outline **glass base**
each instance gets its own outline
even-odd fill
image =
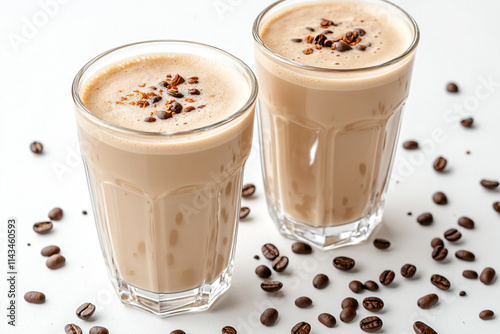
[[[232,276],[232,270],[228,268],[212,283],[203,285],[197,288],[176,293],[157,293],[145,290],[131,285],[117,277],[112,282],[122,302],[126,305],[150,312],[160,317],[166,317],[182,313],[195,312],[206,310],[223,294],[228,290],[231,284]]]
[[[370,235],[382,219],[383,211],[383,202],[377,208],[373,210],[373,213],[353,222],[335,226],[312,226],[295,220],[276,210],[270,205],[268,205],[270,215],[277,225],[279,230],[282,235],[288,238],[304,242],[322,250],[329,250],[341,247],[360,243],[368,239]]]

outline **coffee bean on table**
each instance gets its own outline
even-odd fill
[[[363,286],[365,289],[374,292],[372,291],[377,291],[379,288],[378,284],[372,280],[367,280],[363,285]]]
[[[50,269],[54,270],[64,266],[66,260],[65,259],[62,255],[58,254],[53,254],[55,255],[51,255],[46,261],[46,266]]]
[[[251,184],[247,184],[243,186],[242,191],[242,195],[243,197],[247,197],[252,196],[255,192],[256,188],[255,185]]]
[[[82,304],[76,311],[76,315],[81,319],[83,320],[87,320],[94,314],[96,307],[92,304],[87,302],[87,303]]]
[[[30,149],[33,153],[37,154],[41,154],[43,151],[43,147],[42,143],[38,142],[34,142],[30,144]]]
[[[109,334],[109,330],[104,327],[100,326],[95,326],[90,329],[89,334]]]
[[[58,221],[62,219],[63,215],[63,211],[61,208],[57,207],[50,211],[48,215],[49,219],[53,220],[54,221]]]
[[[433,217],[431,213],[423,213],[417,217],[417,222],[422,225],[425,226],[431,225],[433,221]]]
[[[313,280],[313,286],[318,289],[323,289],[328,285],[329,281],[329,277],[323,274],[319,274],[315,276]]]
[[[422,322],[418,321],[413,324],[413,328],[416,334],[437,334],[437,332],[429,326]]]
[[[364,287],[362,283],[360,281],[354,280],[350,282],[349,285],[350,290],[355,293],[359,293],[363,291]]]
[[[439,298],[437,294],[428,294],[418,299],[417,304],[421,309],[428,309],[435,305],[436,305],[439,300]]]
[[[480,183],[484,188],[492,190],[497,188],[499,186],[499,182],[490,180],[489,180],[484,179],[480,181]]]
[[[370,316],[365,318],[360,321],[360,328],[365,332],[369,333],[373,333],[378,331],[383,327],[383,323],[381,319],[378,317],[374,316]]]
[[[272,274],[270,268],[264,265],[259,265],[255,270],[256,275],[261,278],[269,278],[271,275]]]
[[[52,222],[48,221],[43,221],[45,222],[39,222],[34,224],[33,226],[33,230],[37,233],[41,234],[45,234],[49,232],[53,227],[53,226]]]
[[[480,280],[483,284],[487,285],[491,285],[494,281],[495,279],[496,273],[494,269],[490,267],[486,267],[482,272],[480,276]]]
[[[169,333],[172,334],[186,334],[186,332],[182,330],[178,329],[176,330],[175,330]]]
[[[377,312],[383,309],[384,305],[384,303],[381,298],[375,297],[368,297],[364,299],[362,304],[365,309],[372,312]]]
[[[311,325],[306,322],[299,322],[292,328],[291,333],[292,334],[309,334],[311,331]]]
[[[455,255],[456,257],[461,260],[471,262],[475,260],[475,256],[472,252],[464,250],[460,250],[455,253]]]
[[[336,324],[336,320],[334,316],[328,313],[321,313],[318,317],[318,321],[325,326],[329,328],[333,328]]]
[[[448,254],[448,250],[442,245],[437,245],[433,250],[432,254],[432,258],[436,261],[440,261],[444,260],[447,256]]]
[[[442,192],[437,192],[433,194],[432,198],[434,202],[435,203],[439,205],[444,205],[448,203],[448,200],[446,195]]]
[[[401,269],[401,275],[406,278],[413,278],[416,273],[417,269],[416,266],[415,266],[411,264],[405,264]]]
[[[250,208],[246,207],[241,207],[240,209],[240,213],[239,218],[242,219],[246,218],[249,214],[250,212]]]
[[[409,150],[415,150],[419,148],[419,145],[417,141],[413,140],[408,140],[403,143],[403,148]]]
[[[311,306],[313,302],[312,301],[309,297],[303,296],[298,298],[295,301],[295,305],[300,308],[306,308]]]
[[[438,246],[444,246],[444,243],[442,239],[438,238],[433,238],[431,242],[431,246],[434,248]]]
[[[437,171],[443,171],[447,164],[447,160],[443,157],[439,156],[435,161],[433,165],[433,168]]]
[[[379,281],[383,286],[388,285],[392,283],[395,277],[395,273],[391,270],[385,270],[379,277]]]
[[[461,120],[462,127],[463,126],[467,128],[471,128],[473,125],[473,119],[474,118],[471,117]]]
[[[344,299],[341,304],[341,308],[343,309],[347,307],[351,307],[355,309],[359,308],[358,307],[358,302],[355,298],[349,297],[348,297]]]
[[[59,247],[54,245],[44,247],[41,251],[41,255],[44,256],[49,257],[52,255],[60,253],[60,249]]]
[[[465,296],[466,294],[466,292],[464,291],[460,291],[459,296]]]
[[[312,252],[312,247],[309,245],[303,242],[296,242],[292,244],[292,251],[297,254],[305,254],[305,255],[313,253]]]
[[[467,229],[473,229],[475,225],[474,221],[471,219],[467,217],[460,217],[458,221],[458,225],[459,225]]]
[[[462,274],[463,276],[464,277],[468,279],[477,279],[478,277],[478,273],[476,271],[470,270],[464,270]]]
[[[260,259],[259,255],[254,255],[253,259],[254,258],[256,260],[260,260]]]
[[[482,310],[479,315],[480,319],[485,320],[489,320],[493,318],[494,316],[494,312],[490,310]]]
[[[344,308],[343,308],[339,316],[341,321],[345,323],[349,323],[353,321],[355,318],[357,314],[356,309],[351,307],[346,307]]]
[[[443,276],[435,274],[433,275],[432,275],[430,280],[433,285],[442,290],[446,290],[450,289],[451,285],[451,284],[448,279]]]
[[[74,324],[70,323],[72,324],[67,324],[64,329],[66,334],[83,334],[82,330],[81,329],[78,325]]]
[[[280,290],[283,286],[283,284],[281,282],[277,281],[267,281],[262,283],[261,282],[261,287],[264,291],[269,292],[276,292]]]
[[[44,303],[46,298],[44,294],[40,292],[36,291],[30,291],[25,293],[24,298],[28,303],[36,304],[40,304]]]
[[[273,326],[276,322],[278,318],[279,314],[277,310],[273,308],[268,308],[262,313],[260,317],[260,321],[263,325],[268,327]]]
[[[334,258],[333,263],[334,267],[340,270],[344,271],[348,271],[355,267],[355,261],[352,259],[348,257],[346,257],[340,256],[342,257],[338,257]]]
[[[261,250],[265,258],[269,259],[267,260],[272,260],[276,259],[279,255],[279,251],[275,245],[269,243],[264,245],[263,245]]]
[[[444,234],[445,239],[452,242],[457,241],[462,237],[462,234],[456,229],[448,229]]]
[[[289,261],[288,257],[284,256],[280,256],[273,261],[272,268],[277,272],[283,272],[287,267],[289,263]]]
[[[500,202],[497,202],[493,203],[493,208],[496,212],[500,213]]]
[[[237,334],[237,333],[236,329],[231,326],[226,326],[222,328],[221,333],[224,334]]]
[[[447,85],[447,91],[451,93],[458,93],[459,91],[458,85],[455,83],[452,82]]]
[[[384,250],[389,248],[391,244],[388,240],[382,239],[375,239],[373,243],[376,248]]]

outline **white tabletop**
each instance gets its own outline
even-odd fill
[[[356,320],[350,324],[339,323],[334,329],[327,329],[316,320],[319,313],[330,312],[338,318],[341,299],[353,295],[347,287],[350,280],[376,280],[383,270],[392,268],[397,274],[395,283],[376,292],[357,295],[358,302],[370,295],[380,296],[387,304],[379,316],[384,320],[384,333],[413,333],[412,325],[417,319],[426,322],[440,333],[500,333],[500,316],[488,321],[479,320],[478,313],[489,308],[500,314],[500,280],[490,286],[462,278],[463,269],[481,270],[488,265],[500,270],[500,215],[492,210],[492,203],[500,200],[500,191],[487,191],[478,184],[482,178],[500,179],[500,68],[498,39],[500,2],[483,0],[398,1],[419,21],[422,34],[412,86],[401,133],[401,142],[410,138],[418,140],[425,148],[415,152],[398,150],[383,223],[373,235],[391,240],[393,246],[387,251],[376,250],[370,241],[362,245],[306,256],[294,255],[289,248],[292,242],[280,236],[267,213],[256,140],[246,168],[245,182],[257,184],[255,197],[242,202],[253,211],[240,226],[234,280],[231,289],[209,311],[161,319],[121,304],[109,283],[97,239],[84,173],[79,155],[70,85],[78,69],[92,57],[110,48],[136,41],[158,39],[184,39],[204,42],[225,49],[253,65],[251,28],[254,18],[271,1],[263,0],[120,1],[70,0],[13,1],[5,0],[0,3],[0,110],[2,117],[0,124],[0,206],[1,268],[6,272],[6,217],[18,218],[18,292],[17,328],[7,327],[5,315],[7,286],[3,273],[0,281],[1,333],[62,333],[65,325],[72,322],[81,326],[85,333],[94,325],[106,326],[112,333],[167,333],[179,327],[189,333],[219,333],[223,326],[232,324],[241,334],[260,333],[288,333],[299,320],[311,323],[313,333],[360,333],[358,322],[370,313],[360,307]],[[254,274],[255,266],[268,261],[252,259],[266,241],[274,243],[290,258],[290,265],[285,274],[272,274],[285,285],[282,297],[270,297],[260,289],[261,279]],[[457,218],[465,214],[477,222],[474,230],[461,230],[464,238],[455,244],[446,243],[451,253],[443,264],[431,260],[430,239],[457,225]],[[49,209],[61,206],[65,213],[50,235],[36,235],[32,229],[33,223],[45,219]],[[46,268],[40,249],[49,244],[59,244],[68,263],[54,272]],[[332,259],[341,254],[357,260],[357,272],[341,273],[332,266]],[[75,309],[85,301],[93,302],[98,308],[92,322],[85,322],[75,317]],[[268,329],[258,322],[261,311],[274,306],[281,313],[277,325]],[[438,293],[441,302],[432,309],[423,311],[417,307],[416,300],[427,293]],[[48,300],[42,305],[27,304],[23,299],[24,292],[38,289],[46,294]],[[444,292],[431,285],[429,279],[434,272],[449,277],[452,289]],[[312,278],[319,272],[327,274],[332,281],[326,289],[319,291],[312,287]],[[438,154],[449,158],[448,173],[438,174],[430,167]],[[414,280],[404,280],[398,272],[404,263],[414,263],[419,270]],[[433,226],[423,227],[416,223],[416,216],[425,211],[433,212],[435,219]],[[454,258],[457,249],[470,249],[478,257],[472,264]],[[438,189],[447,193],[450,205],[437,207],[430,196]],[[315,301],[311,309],[299,309],[294,304],[295,297],[310,296]],[[30,152],[29,145],[35,139],[45,145],[44,155],[38,156]],[[446,94],[445,87],[450,79],[458,82],[462,93],[455,95]],[[459,126],[459,119],[473,115],[476,125],[472,130]],[[467,291],[467,296],[459,297],[460,290]],[[83,217],[81,210],[90,211]]]

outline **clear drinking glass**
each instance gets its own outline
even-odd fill
[[[253,29],[255,43],[256,71],[260,86],[258,116],[263,175],[269,212],[282,234],[288,237],[304,241],[323,249],[331,249],[340,246],[359,243],[367,238],[382,218],[385,197],[401,121],[403,109],[407,98],[416,49],[419,39],[418,26],[411,16],[392,3],[382,0],[361,0],[355,2],[377,4],[387,9],[388,16],[383,19],[400,18],[411,32],[408,49],[396,58],[376,66],[351,69],[329,69],[304,65],[277,54],[265,45],[260,36],[261,29],[270,18],[292,6],[329,1],[307,0],[283,0],[270,5],[256,19]]]
[[[230,287],[239,216],[241,187],[244,164],[251,150],[253,123],[257,85],[253,73],[242,61],[219,49],[198,43],[179,41],[152,41],[123,46],[104,53],[93,59],[82,68],[73,82],[72,93],[75,104],[79,138],[100,243],[110,278],[123,303],[163,316],[185,312],[205,310]],[[128,58],[155,53],[168,53],[187,54],[210,59],[236,70],[248,85],[246,103],[229,117],[215,124],[190,131],[157,133],[137,131],[113,125],[95,116],[86,108],[81,99],[82,90],[89,79],[105,67]]]

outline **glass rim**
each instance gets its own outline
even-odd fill
[[[254,41],[270,56],[279,61],[284,62],[296,68],[313,71],[336,73],[350,73],[362,71],[373,70],[383,68],[399,62],[416,49],[420,39],[420,31],[417,23],[411,15],[399,6],[387,0],[374,0],[374,2],[382,2],[402,13],[409,21],[414,31],[414,34],[412,42],[408,48],[400,55],[390,60],[380,64],[364,67],[357,68],[339,69],[326,68],[307,65],[294,61],[276,53],[267,46],[262,40],[259,33],[259,28],[265,15],[271,10],[282,3],[288,2],[291,0],[279,0],[266,7],[257,17],[254,22],[252,30]],[[359,0],[359,2],[368,2],[365,0]]]
[[[108,129],[125,133],[154,137],[154,136],[171,137],[175,137],[204,132],[217,128],[231,122],[246,113],[256,101],[258,90],[258,84],[255,75],[248,65],[238,58],[228,52],[216,47],[206,44],[197,42],[182,40],[172,40],[153,40],[130,43],[113,48],[101,53],[86,63],[78,72],[73,80],[71,89],[73,101],[78,110],[78,113],[85,117],[93,123]],[[251,89],[249,98],[239,110],[221,121],[203,127],[182,131],[154,132],[132,129],[117,125],[100,118],[92,113],[83,103],[78,92],[81,79],[90,67],[98,61],[115,52],[124,49],[139,45],[156,44],[160,43],[177,44],[189,45],[209,49],[218,53],[228,58],[242,69],[250,81]]]

